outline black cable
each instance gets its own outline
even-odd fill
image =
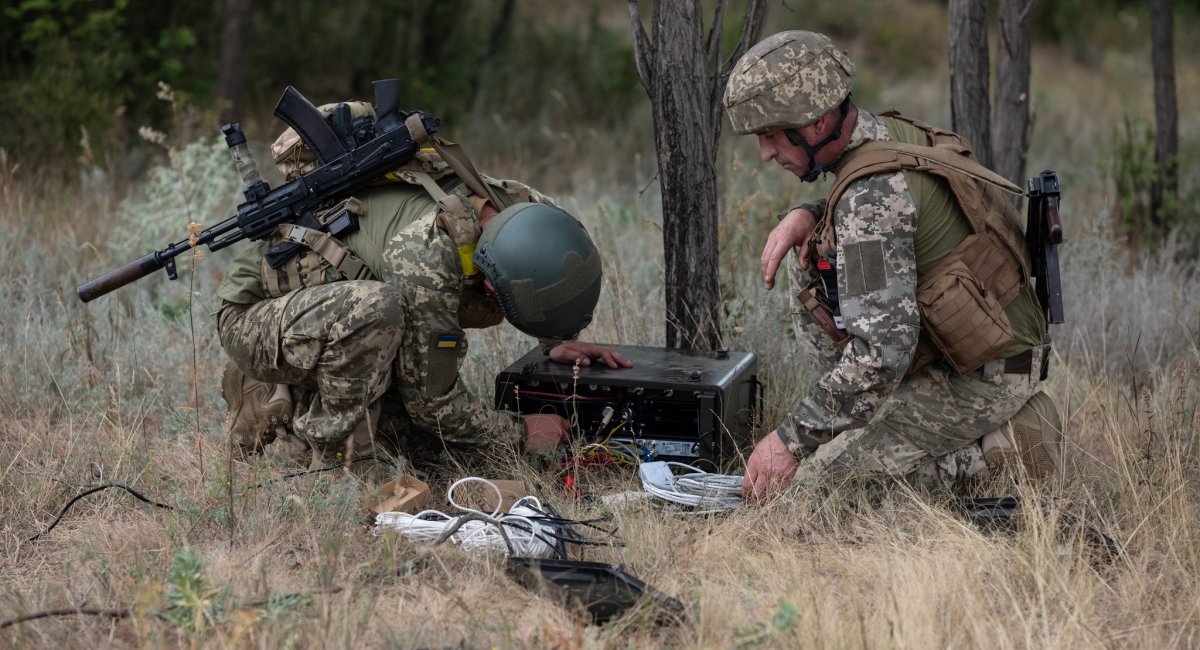
[[[132,616],[137,609],[133,608],[96,608],[79,606],[45,610],[0,621],[0,629],[31,621],[45,618],[76,615],[103,616],[113,618],[126,618]],[[276,595],[235,604],[232,608],[236,610],[261,607],[277,602],[311,595],[340,593],[344,587],[336,587]],[[162,619],[167,613],[180,608],[180,605],[171,605],[160,609],[146,612],[146,617]]]
[[[151,500],[135,490],[124,484],[116,483],[109,483],[90,488],[82,492],[73,498],[66,504],[48,527],[43,531],[32,536],[27,540],[31,542],[36,540],[56,527],[68,510],[78,501],[84,497],[108,488],[117,487],[125,490],[143,502],[162,509],[174,510],[173,506],[160,503]]]
[[[74,497],[65,505],[52,522],[46,529],[28,538],[30,542],[35,541],[56,527],[66,513],[76,502],[85,497],[111,487],[122,488],[143,502],[162,509],[175,510],[174,506],[155,502],[127,485],[119,483],[110,483],[89,488]],[[372,454],[365,456],[358,456],[340,464],[329,467],[312,470],[307,470],[285,475],[276,479],[255,485],[251,489],[260,488],[279,481],[305,475],[325,472],[344,468],[359,462],[374,460],[381,462],[396,470],[396,465],[387,459]]]

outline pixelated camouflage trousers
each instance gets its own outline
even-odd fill
[[[327,283],[249,305],[226,304],[218,313],[218,329],[223,349],[245,374],[263,382],[293,385],[304,397],[296,403],[292,429],[315,449],[336,449],[362,423],[368,421],[368,411],[389,389],[393,364],[402,338],[401,299],[395,289],[380,282]]]
[[[1002,362],[990,362],[976,372],[960,375],[944,364],[936,361],[903,380],[894,392],[882,402],[867,426],[842,432],[802,459],[795,475],[795,481],[811,485],[829,476],[853,474],[898,479],[927,487],[983,476],[989,471],[979,443],[982,438],[1006,424],[1038,390],[1042,358],[1050,349],[1046,348],[1034,348],[1030,374],[1005,374]],[[791,320],[801,347],[816,372],[824,372],[837,362],[838,352],[826,334],[795,299],[796,292],[808,283],[808,272],[799,268],[794,254],[788,255],[788,270],[792,297]]]

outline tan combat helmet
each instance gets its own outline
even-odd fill
[[[768,37],[747,51],[736,64],[729,78],[724,98],[724,104],[735,132],[742,135],[760,133],[772,130],[800,128],[816,122],[821,116],[839,106],[850,94],[856,66],[825,35],[807,31],[786,31]]]
[[[287,127],[271,146],[274,161],[287,182],[316,169],[320,166],[316,156],[308,147],[292,127]],[[425,172],[436,180],[450,173],[449,167],[431,146],[419,149],[412,161],[386,175],[386,180],[416,185],[421,183],[414,173]],[[355,120],[367,116],[373,121],[375,117],[374,107],[368,102],[350,100],[352,101],[330,103],[319,106],[318,110],[328,121],[338,106],[344,103],[350,110],[350,117]]]

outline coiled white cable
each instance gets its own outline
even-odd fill
[[[477,477],[467,477],[452,484],[447,492],[447,500],[464,515],[454,516],[435,510],[425,510],[414,515],[400,512],[386,512],[378,514],[375,520],[375,533],[379,534],[385,529],[395,529],[411,541],[432,543],[440,540],[445,533],[458,525],[457,529],[447,539],[468,551],[500,551],[507,555],[511,553],[518,557],[550,557],[555,551],[552,541],[559,533],[559,527],[545,523],[542,504],[536,497],[526,496],[517,501],[506,514],[500,512],[501,492],[493,482]],[[454,500],[454,490],[467,483],[481,483],[491,488],[495,494],[497,507],[490,513],[463,506]],[[475,516],[475,519],[459,522],[464,516]]]
[[[696,467],[682,463],[655,461],[639,465],[639,476],[645,491],[659,498],[699,509],[697,514],[724,511],[742,506],[742,476],[713,474],[705,472]],[[672,467],[683,468],[691,472],[677,475],[672,472]]]

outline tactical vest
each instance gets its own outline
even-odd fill
[[[916,127],[928,139],[925,145],[893,141],[871,141],[845,153],[837,165],[835,182],[828,196],[826,211],[814,234],[813,251],[819,258],[836,247],[833,219],[838,201],[854,181],[876,174],[908,170],[930,174],[944,179],[969,223],[971,234],[918,279],[917,300],[921,317],[921,340],[909,374],[940,356],[959,373],[970,373],[998,356],[1013,339],[1013,329],[1004,309],[1029,282],[1031,263],[1017,214],[1005,193],[1023,194],[1019,187],[976,162],[962,137],[892,111],[878,115]],[[899,129],[891,128],[894,138]]]

